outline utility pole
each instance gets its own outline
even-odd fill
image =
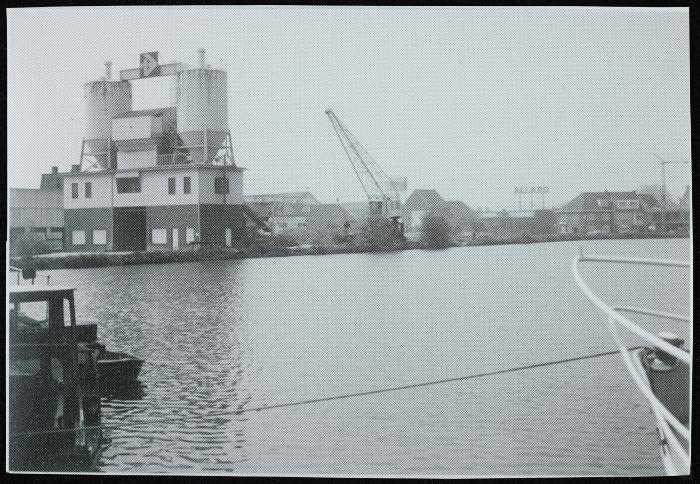
[[[666,164],[688,164],[690,161],[667,161],[663,159],[658,155],[654,154],[655,157],[660,161],[661,167],[661,202],[662,208],[661,231],[664,234],[666,230],[666,205],[665,168]]]

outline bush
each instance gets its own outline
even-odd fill
[[[451,246],[451,230],[450,226],[444,217],[428,214],[423,219],[421,226],[421,242],[428,248],[445,248]]]
[[[355,245],[370,251],[384,251],[396,249],[399,244],[394,223],[390,219],[369,219],[360,229],[359,237],[354,241]]]

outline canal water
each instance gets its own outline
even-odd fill
[[[103,424],[121,427],[110,430],[99,468],[102,472],[128,472],[421,475],[662,475],[654,422],[645,401],[633,385],[617,355],[506,374],[382,394],[258,411],[245,411],[258,407],[449,378],[615,349],[599,312],[584,298],[571,278],[570,262],[581,244],[587,253],[689,259],[689,239],[572,242],[457,248],[433,251],[293,257],[52,271],[52,283],[76,285],[79,323],[98,323],[100,338],[111,348],[127,351],[146,360],[141,373],[142,389],[103,399]],[[594,267],[583,273],[609,301],[687,313],[689,309],[689,277],[686,269]],[[670,328],[687,338],[688,328],[670,321],[667,326],[651,325],[655,331]]]

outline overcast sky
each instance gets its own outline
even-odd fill
[[[228,71],[229,119],[237,164],[246,167],[245,193],[310,190],[322,201],[363,200],[363,192],[323,111],[330,106],[390,176],[407,176],[410,188],[436,188],[446,199],[460,199],[473,207],[514,208],[514,186],[549,185],[548,205],[563,203],[583,190],[620,190],[660,182],[660,166],[653,153],[669,160],[690,161],[688,9],[567,8],[209,7],[12,9],[8,11],[8,185],[37,188],[41,174],[57,164],[63,172],[79,160],[84,121],[84,83],[102,77],[104,60],[113,60],[113,72],[137,66],[140,52],[159,51],[162,63],[174,60],[197,65],[197,48],[206,48],[208,64]],[[155,107],[169,103],[166,79],[134,82],[134,108]],[[690,181],[689,164],[668,167],[668,190],[677,197]]]

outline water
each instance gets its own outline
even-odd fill
[[[77,285],[78,322],[99,324],[99,336],[107,345],[146,359],[140,376],[145,386],[140,394],[116,396],[103,400],[103,423],[123,427],[106,432],[112,443],[104,449],[99,471],[128,472],[431,475],[662,475],[654,423],[650,411],[616,356],[404,391],[256,412],[240,412],[249,408],[459,376],[615,349],[599,313],[582,295],[571,278],[570,263],[580,244],[589,253],[688,259],[689,239],[668,240],[598,241],[463,248],[435,251],[319,256],[51,271],[53,282]],[[688,271],[653,268],[605,267],[584,272],[612,302],[689,312]],[[688,335],[677,323],[668,323],[679,335]]]

